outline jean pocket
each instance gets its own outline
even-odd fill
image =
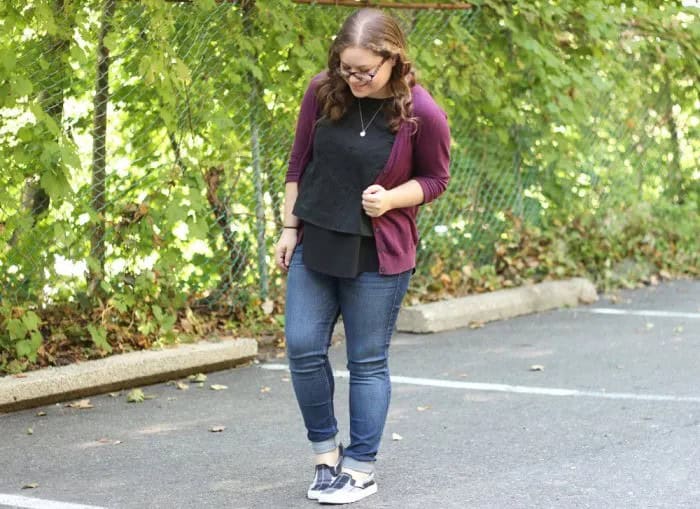
[[[302,254],[303,256],[303,251],[302,244],[298,244],[294,249],[290,262],[290,267],[292,266],[296,266],[303,265]]]

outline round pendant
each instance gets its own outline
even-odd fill
[[[364,130],[360,132],[360,136],[363,137],[366,135],[366,130],[365,132]]]

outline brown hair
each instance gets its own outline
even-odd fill
[[[415,85],[415,74],[406,55],[407,44],[402,30],[394,19],[380,10],[367,8],[358,10],[346,19],[329,50],[327,75],[321,80],[316,94],[321,107],[322,114],[333,121],[337,120],[345,114],[354,97],[347,83],[339,73],[340,53],[349,47],[360,47],[371,51],[380,56],[393,60],[393,66],[388,84],[394,100],[386,104],[385,110],[388,114],[388,125],[390,130],[396,134],[402,122],[408,122],[416,126],[417,122],[412,113],[412,104],[411,87]]]

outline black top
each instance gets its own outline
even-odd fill
[[[311,269],[339,277],[356,277],[360,272],[377,271],[379,266],[373,235],[371,221],[362,208],[362,192],[373,183],[387,162],[396,136],[389,131],[382,107],[387,100],[363,98],[361,104],[366,136],[361,136],[362,127],[358,102],[354,100],[345,116],[335,123],[325,118],[318,121],[315,132],[312,157],[303,174],[293,213],[304,222],[304,263]]]
[[[377,272],[379,268],[379,262],[374,237],[356,235],[333,231],[316,226],[311,223],[305,223],[303,242],[304,246],[303,259],[305,266],[318,272],[338,277],[346,277],[353,278],[363,272]]]

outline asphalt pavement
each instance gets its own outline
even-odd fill
[[[469,329],[425,335],[397,333],[391,347],[392,402],[377,466],[378,494],[352,506],[359,508],[597,508],[700,508],[700,281],[675,281],[637,290],[620,292],[616,302],[603,298],[595,304],[525,316]],[[172,383],[142,387],[147,399],[141,403],[126,403],[127,392],[90,397],[92,408],[80,409],[58,404],[0,415],[0,507],[35,507],[55,509],[124,508],[310,508],[319,505],[304,498],[313,472],[311,456],[283,356],[263,363],[211,373],[201,387],[189,381],[184,391]],[[336,407],[343,441],[347,443],[347,379],[343,341],[330,349],[336,373]],[[213,391],[211,385],[227,386]]]

